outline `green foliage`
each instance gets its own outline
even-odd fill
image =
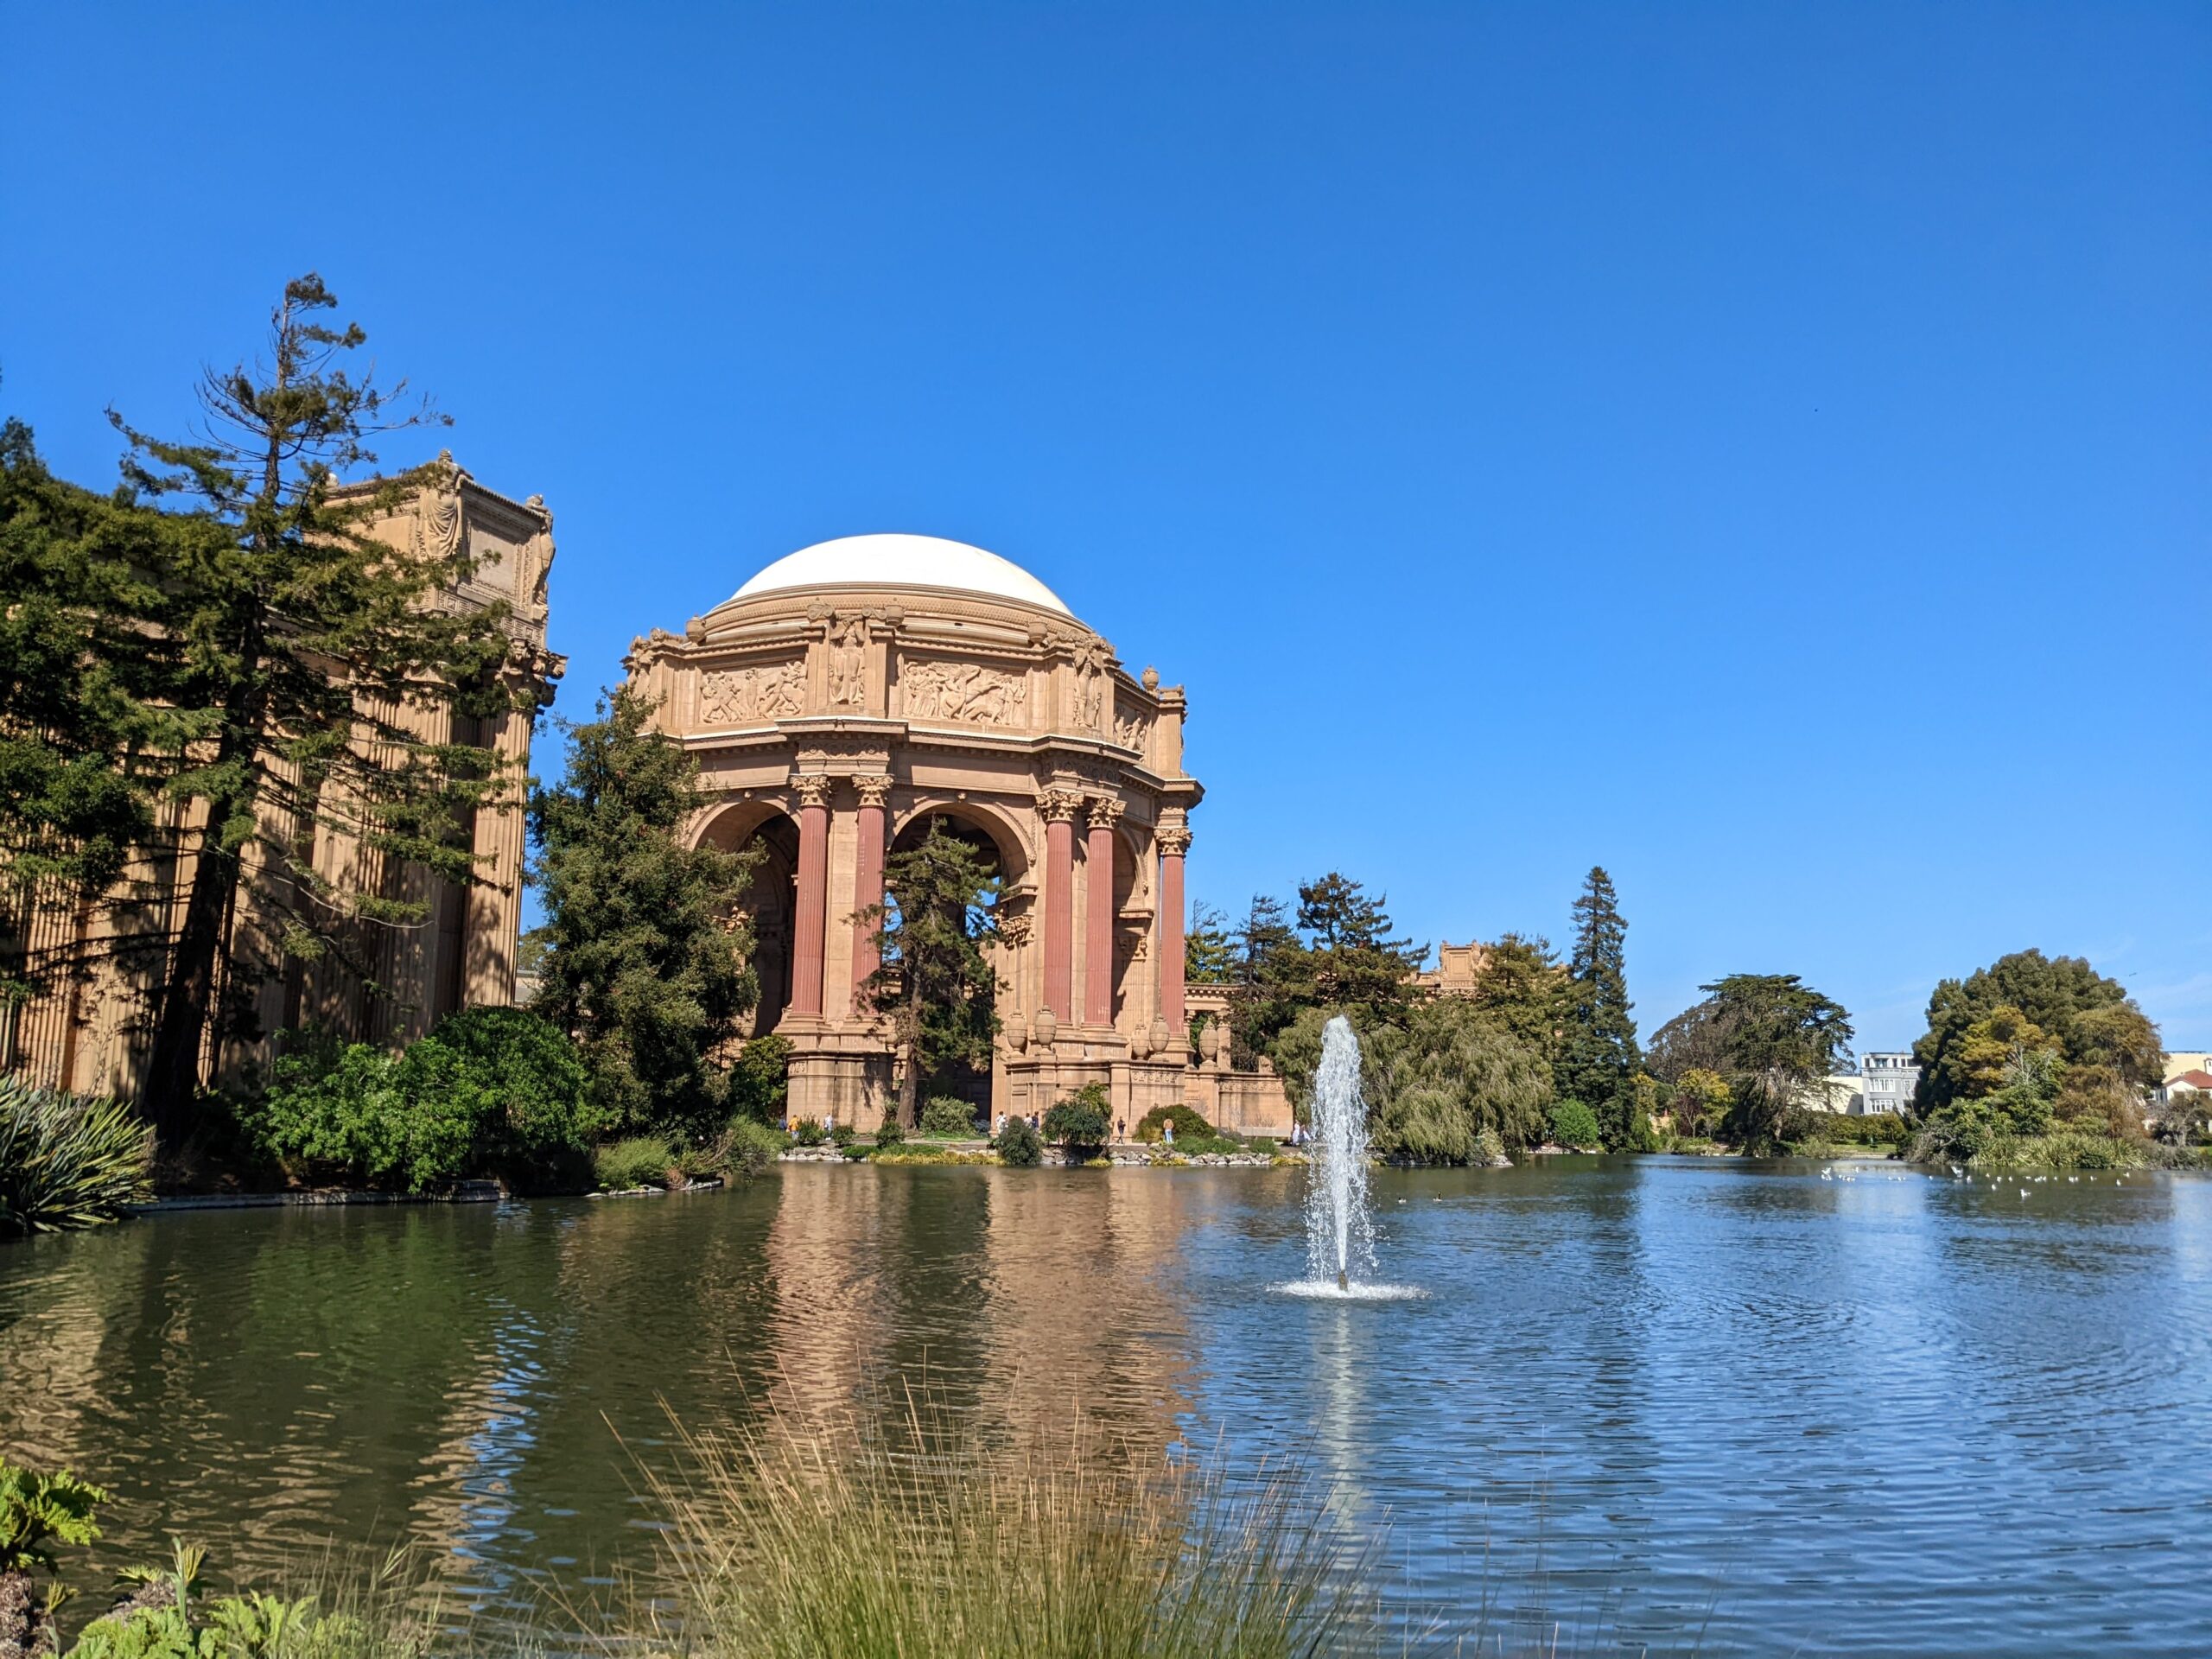
[[[1602,868],[1592,868],[1574,905],[1575,939],[1569,963],[1563,1030],[1553,1069],[1554,1086],[1561,1095],[1583,1099],[1598,1116],[1607,1147],[1618,1148],[1628,1144],[1633,1107],[1629,1096],[1631,1079],[1642,1064],[1625,981],[1625,922],[1620,914],[1612,880]]]
[[[1213,1133],[1212,1126],[1196,1110],[1183,1103],[1177,1103],[1152,1109],[1141,1117],[1134,1129],[1134,1138],[1140,1142],[1154,1143],[1162,1141],[1164,1126],[1172,1122],[1177,1143],[1211,1136]]]
[[[1474,1162],[1485,1166],[1497,1166],[1509,1162],[1505,1143],[1498,1131],[1492,1128],[1485,1127],[1477,1131]]]
[[[772,1033],[753,1037],[741,1045],[728,1077],[728,1100],[730,1109],[762,1125],[780,1128],[787,1116],[789,1067],[792,1046],[788,1038]]]
[[[1043,1141],[1037,1130],[1030,1126],[1026,1118],[1017,1116],[1009,1116],[993,1141],[992,1147],[1002,1163],[1011,1167],[1034,1167],[1041,1161]]]
[[[1900,1145],[1910,1136],[1904,1117],[1894,1112],[1857,1115],[1827,1115],[1833,1120],[1822,1122],[1822,1138],[1836,1144],[1870,1147]]]
[[[0,1457],[0,1573],[40,1570],[53,1573],[58,1569],[53,1546],[84,1546],[100,1536],[96,1519],[98,1506],[109,1501],[109,1493],[65,1470],[47,1473],[35,1471]]]
[[[677,1163],[677,1154],[665,1140],[656,1136],[629,1136],[597,1149],[594,1167],[601,1187],[612,1191],[628,1191],[646,1185],[667,1185],[671,1172]]]
[[[1560,1040],[1566,1027],[1570,984],[1567,972],[1547,938],[1509,932],[1487,947],[1487,960],[1472,991],[1471,1001],[1490,1016],[1495,1025],[1550,1067],[1557,1064]]]
[[[798,1119],[791,1127],[791,1138],[794,1145],[802,1147],[815,1147],[823,1145],[828,1141],[828,1131],[821,1120],[810,1116]]]
[[[1335,871],[1300,886],[1297,927],[1306,937],[1303,963],[1310,1001],[1365,1019],[1364,1023],[1379,1026],[1399,1019],[1415,995],[1413,981],[1427,955],[1427,946],[1392,936],[1393,925],[1385,908],[1386,896],[1368,897],[1362,884]]]
[[[1229,1016],[1232,1060],[1238,1068],[1249,1068],[1259,1055],[1271,1052],[1276,1039],[1310,1002],[1312,995],[1306,952],[1282,901],[1266,895],[1254,895],[1246,917],[1231,935],[1235,955]]]
[[[887,1112],[874,1133],[874,1143],[880,1148],[893,1147],[903,1144],[906,1139],[905,1129],[898,1122],[894,1112]]]
[[[1398,1025],[1363,1025],[1353,1015],[1361,1046],[1363,1091],[1370,1113],[1373,1143],[1382,1155],[1404,1161],[1465,1163],[1478,1157],[1479,1132],[1490,1128],[1508,1146],[1530,1145],[1542,1140],[1552,1091],[1549,1073],[1541,1058],[1507,1033],[1491,1012],[1462,997],[1439,997],[1409,1005]],[[1329,1009],[1305,1011],[1275,1043],[1276,1063],[1296,1106],[1307,1110]]]
[[[976,1132],[975,1109],[968,1102],[955,1097],[941,1096],[930,1101],[921,1113],[920,1131],[925,1135],[972,1137]]]
[[[696,762],[673,740],[652,727],[652,702],[626,687],[601,698],[594,721],[563,726],[570,744],[563,779],[531,794],[529,822],[547,912],[544,984],[534,1008],[574,1034],[593,1078],[594,1096],[620,1128],[669,1128],[698,1139],[735,1108],[756,1112],[772,1104],[775,1086],[765,1075],[781,1055],[765,1050],[739,1101],[717,1057],[726,1052],[758,993],[747,958],[753,944],[740,908],[757,856],[685,844],[685,831],[696,806]]]
[[[1603,1143],[1598,1118],[1589,1106],[1580,1100],[1567,1099],[1557,1103],[1552,1107],[1549,1116],[1549,1131],[1552,1142],[1565,1148],[1595,1149]]]
[[[1042,1116],[1043,1138],[1077,1156],[1090,1155],[1105,1145],[1110,1137],[1110,1103],[1105,1084],[1095,1082],[1084,1084],[1075,1094],[1049,1108]]]
[[[1977,1078],[1986,1078],[1989,1055],[1974,1042],[1974,1027],[2006,1008],[2038,1032],[2066,1066],[2097,1069],[2121,1090],[2146,1090],[2161,1081],[2162,1045],[2157,1030],[2118,981],[2098,975],[2084,958],[2045,957],[2037,949],[2006,956],[1964,979],[1941,981],[1929,1000],[1927,1032],[1914,1044],[1914,1059],[1922,1068],[1914,1109],[1923,1118],[1976,1092]]]
[[[904,1061],[900,1075],[899,1119],[912,1125],[922,1083],[955,1066],[988,1066],[998,1027],[995,1003],[999,983],[987,951],[997,937],[995,909],[1001,886],[991,854],[945,817],[931,817],[919,841],[887,858],[885,880],[893,900],[862,912],[861,922],[875,928],[880,965],[864,987],[870,1005],[889,1016],[893,1036]]]
[[[1734,1095],[1727,1079],[1717,1071],[1700,1065],[1688,1065],[1671,1082],[1660,1084],[1662,1109],[1670,1114],[1675,1130],[1682,1135],[1707,1138],[1719,1133],[1732,1103]],[[1662,1061],[1662,1042],[1668,1028],[1663,1027],[1660,1034],[1655,1037],[1652,1052],[1655,1066]]]
[[[134,1109],[124,1103],[32,1088],[18,1077],[0,1077],[0,1235],[87,1228],[113,1221],[150,1196],[151,1131]]]
[[[851,1146],[857,1138],[857,1132],[849,1122],[838,1122],[830,1132],[830,1143],[841,1148]]]
[[[1693,1091],[1692,1115],[1702,1117],[1707,1077],[1688,1083],[1694,1073],[1714,1074],[1726,1080],[1731,1101],[1719,1132],[1751,1152],[1770,1150],[1787,1140],[1787,1121],[1807,1087],[1845,1064],[1853,1030],[1847,1010],[1790,975],[1735,974],[1700,988],[1707,996],[1654,1033],[1652,1069],[1674,1086],[1679,1110],[1686,1086]]]
[[[714,1146],[717,1161],[723,1173],[741,1179],[752,1179],[767,1172],[791,1142],[782,1131],[747,1116],[733,1117]]]
[[[584,1158],[607,1121],[592,1100],[583,1064],[569,1039],[531,1009],[480,1008],[457,1011],[398,1056],[363,1043],[337,1050],[313,1041],[278,1060],[270,1091],[242,1113],[243,1127],[259,1150],[308,1179],[342,1180],[418,1193],[470,1176],[496,1174],[528,1186],[573,1185],[581,1176]]]
[[[1275,1138],[1268,1136],[1255,1136],[1248,1143],[1248,1149],[1255,1153],[1272,1156],[1279,1151],[1280,1144]]]
[[[1236,982],[1239,961],[1237,940],[1226,924],[1226,918],[1215,907],[1193,902],[1185,935],[1185,975],[1187,984],[1228,985]]]
[[[201,1575],[204,1550],[176,1541],[173,1567],[167,1570],[127,1568],[122,1579],[142,1587],[122,1605],[87,1624],[67,1659],[357,1659],[386,1647],[360,1619],[346,1613],[322,1614],[312,1597],[291,1600],[257,1592],[207,1598]]]

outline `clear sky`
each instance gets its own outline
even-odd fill
[[[2212,10],[2202,4],[1046,5],[133,8],[10,3],[0,8],[0,410],[28,417],[63,471],[105,482],[118,448],[101,410],[173,429],[198,365],[244,353],[284,278],[316,268],[369,330],[380,365],[438,392],[458,459],[495,489],[545,495],[556,512],[553,641],[572,658],[560,709],[584,713],[633,635],[708,609],[769,559],[832,535],[902,529],[974,541],[1033,569],[1122,653],[1191,690],[1190,766],[1211,792],[1196,821],[1193,892],[1229,908],[1335,866],[1370,882],[1418,938],[1563,932],[1582,873],[1607,865],[1628,916],[1630,984],[1646,1033],[1725,971],[1796,971],[1855,1011],[1864,1046],[1908,1043],[1934,982],[2025,945],[2086,955],[2129,983],[2176,1048],[2212,1044]]]

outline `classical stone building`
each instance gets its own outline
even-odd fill
[[[1227,1128],[1287,1134],[1289,1108],[1275,1079],[1230,1072],[1225,1048],[1192,1059],[1184,982],[1185,859],[1201,786],[1183,771],[1184,690],[1127,671],[1111,647],[1027,571],[976,547],[918,536],[870,535],[822,543],[772,563],[678,635],[658,630],[635,642],[627,663],[633,684],[657,702],[658,721],[697,757],[705,800],[691,830],[696,842],[762,850],[752,906],[761,995],[755,1026],[792,1042],[792,1112],[870,1127],[891,1100],[895,1079],[888,1034],[860,992],[878,961],[862,913],[883,899],[885,859],[943,818],[984,852],[1003,880],[997,955],[1002,1034],[988,1074],[969,1079],[973,1103],[1016,1115],[1040,1111],[1087,1082],[1106,1083],[1119,1121],[1186,1099]]]
[[[420,867],[393,862],[349,836],[321,832],[313,849],[317,872],[343,889],[414,900],[428,909],[420,925],[361,929],[348,952],[363,970],[359,977],[330,956],[313,963],[284,959],[283,918],[251,901],[283,877],[268,868],[265,848],[294,840],[289,826],[272,823],[246,855],[261,862],[231,919],[220,1000],[251,999],[261,1038],[225,1042],[211,1020],[202,1076],[235,1083],[267,1058],[267,1035],[315,1022],[352,1039],[401,1044],[423,1034],[439,1016],[460,1007],[513,1001],[524,847],[520,790],[499,807],[476,811],[469,829],[480,878],[467,887],[438,880]],[[137,849],[118,889],[95,906],[52,895],[33,907],[21,931],[29,966],[82,963],[82,970],[47,973],[45,992],[19,1007],[0,1002],[0,1071],[16,1071],[38,1084],[97,1093],[136,1094],[148,1055],[168,950],[182,914],[201,824],[200,815],[164,809],[153,844]],[[536,711],[566,664],[546,649],[547,576],[553,561],[552,516],[538,496],[518,502],[489,490],[455,467],[448,486],[367,526],[377,538],[404,552],[449,554],[466,543],[480,560],[473,579],[447,599],[460,607],[504,602],[511,616],[511,646],[504,674],[534,706],[485,721],[417,708],[397,712],[427,739],[477,745],[508,760],[518,780],[526,771]],[[266,976],[259,964],[282,963],[281,970]]]

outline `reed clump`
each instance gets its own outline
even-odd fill
[[[1027,1659],[1262,1659],[1343,1652],[1372,1632],[1363,1559],[1350,1559],[1304,1480],[1265,1476],[1232,1489],[1219,1475],[1142,1453],[1078,1427],[1055,1446],[994,1447],[916,1414],[898,1444],[833,1428],[686,1435],[687,1471],[678,1482],[652,1482],[669,1520],[675,1610],[659,1637],[688,1653],[779,1659],[828,1655],[944,1659],[1004,1655]]]

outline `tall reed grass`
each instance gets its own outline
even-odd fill
[[[741,1658],[969,1659],[986,1655],[1033,1659],[1282,1659],[1360,1648],[1373,1629],[1364,1555],[1337,1537],[1308,1483],[1287,1473],[1233,1488],[1219,1475],[1144,1453],[1079,1426],[1058,1444],[991,1448],[939,1413],[914,1413],[898,1446],[846,1427],[683,1434],[684,1476],[648,1482],[670,1522],[676,1611],[659,1636],[692,1653]]]

